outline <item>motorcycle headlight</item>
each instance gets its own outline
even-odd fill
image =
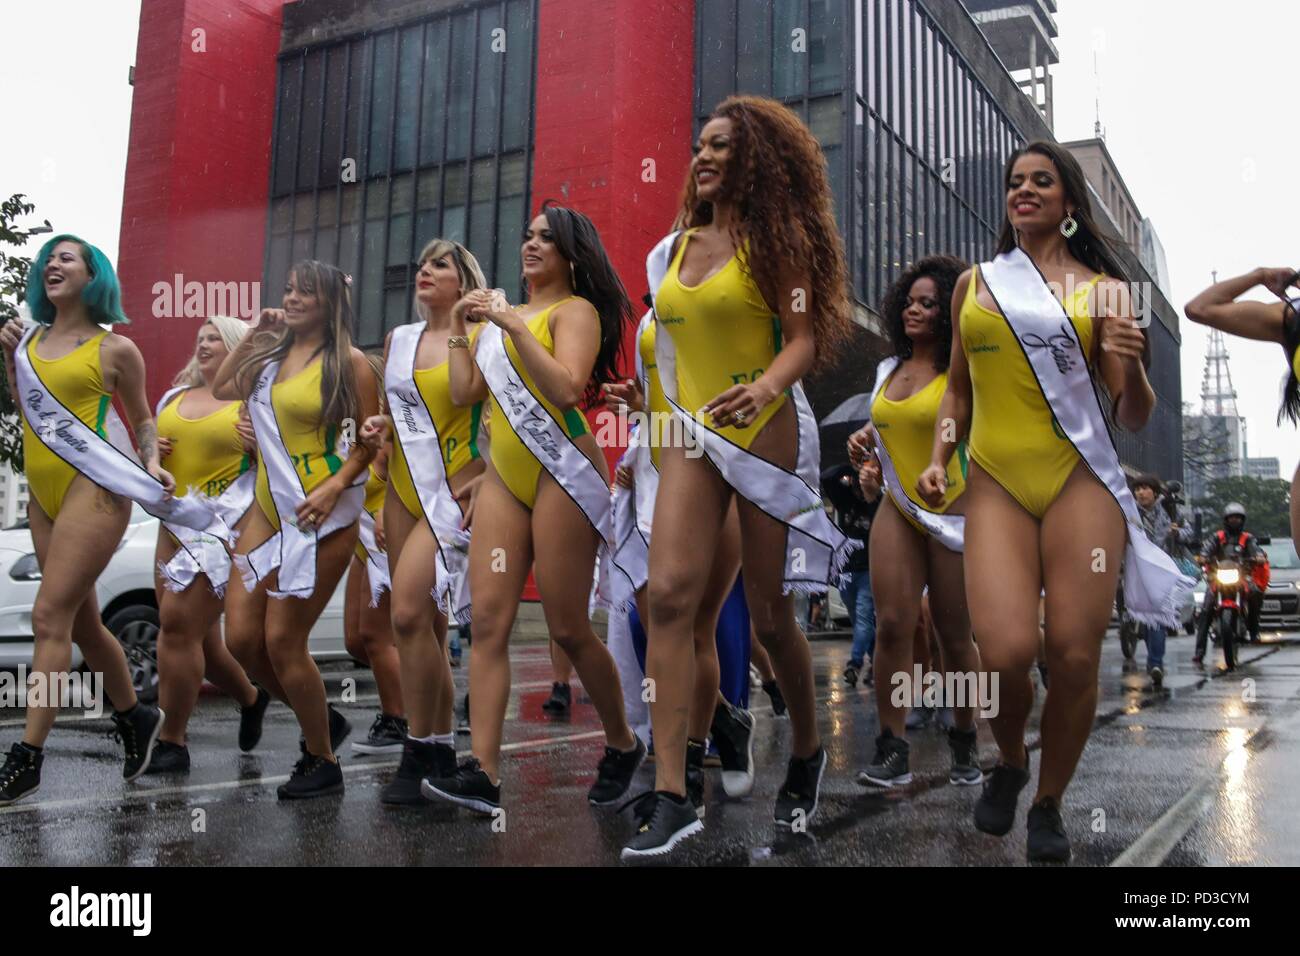
[[[1240,580],[1240,573],[1238,569],[1229,568],[1227,569],[1221,569],[1216,572],[1216,579],[1219,584],[1230,586],[1238,584]]]
[[[10,569],[9,574],[12,579],[22,581],[40,581],[42,576],[35,552],[24,555],[15,562]]]

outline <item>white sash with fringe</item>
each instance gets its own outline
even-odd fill
[[[392,590],[387,555],[378,545],[375,532],[376,521],[374,516],[363,508],[359,521],[359,540],[367,556],[366,566],[370,595],[370,607],[377,607],[385,590]]]
[[[949,550],[959,553],[964,551],[964,516],[935,513],[923,508],[910,497],[902,486],[882,435],[876,430],[875,454],[880,463],[885,486],[891,498],[900,511],[914,520],[932,537]],[[877,399],[885,388],[890,376],[900,363],[897,357],[890,357],[883,360],[878,367],[876,382],[868,408],[872,410]]]
[[[470,623],[471,605],[468,580],[468,534],[461,529],[462,513],[453,495],[445,470],[442,441],[431,413],[419,391],[414,375],[419,342],[426,325],[422,322],[398,327],[392,331],[385,374],[385,389],[396,440],[400,445],[426,521],[434,535],[437,547],[436,578],[433,595],[438,604],[453,621],[463,625]]]
[[[678,404],[675,347],[670,332],[660,324],[656,336],[656,358],[661,385],[670,406],[689,441],[697,443],[733,490],[787,528],[782,592],[819,592],[835,582],[848,556],[862,544],[845,536],[826,513],[820,489],[820,453],[817,423],[799,382],[789,390],[797,419],[796,461],[794,472],[767,461],[730,442]],[[656,295],[670,264],[676,233],[663,238],[646,259],[651,295]]]
[[[109,492],[135,501],[148,513],[162,520],[200,531],[223,541],[230,539],[230,531],[222,519],[205,501],[189,497],[177,497],[167,493],[162,484],[145,470],[131,446],[125,427],[110,403],[106,411],[105,424],[106,440],[84,423],[50,392],[28,357],[29,342],[41,327],[33,326],[26,330],[14,355],[21,410],[35,436],[59,458]]]
[[[224,596],[232,565],[228,545],[217,537],[170,522],[163,522],[164,527],[178,540],[179,548],[168,562],[159,564],[160,578],[169,591],[182,592],[189,588],[200,574],[206,575],[210,587],[218,597]],[[253,504],[256,484],[256,465],[237,477],[218,497],[201,496],[194,488],[187,491],[214,509],[231,530],[230,544],[237,538],[236,526]],[[159,417],[168,404],[187,390],[188,386],[179,386],[166,392],[155,407],[155,418]]]
[[[526,447],[578,506],[600,537],[602,556],[606,551],[613,534],[610,489],[598,470],[557,421],[529,390],[507,354],[502,330],[497,325],[488,325],[480,335],[477,346],[476,359],[488,386],[511,427]]]
[[[295,509],[306,494],[289,453],[283,443],[271,399],[272,388],[280,363],[274,360],[263,369],[247,401],[250,416],[256,433],[262,468],[266,469],[272,498],[282,529],[247,554],[235,554],[233,559],[245,586],[250,591],[273,571],[278,570],[278,590],[266,592],[273,598],[307,598],[314,592],[316,583],[316,553],[319,540],[357,521],[363,509],[366,473],[362,472],[357,481],[343,492],[331,513],[320,527],[299,526]]]
[[[1176,626],[1182,602],[1196,583],[1182,574],[1172,559],[1144,534],[1135,501],[1128,486],[1075,326],[1033,262],[1020,248],[980,266],[979,273],[1020,344],[1052,413],[1086,465],[1114,497],[1127,521],[1128,547],[1123,569],[1123,588],[1127,613],[1140,624]]]

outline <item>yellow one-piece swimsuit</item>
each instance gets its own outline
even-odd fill
[[[511,427],[507,416],[493,395],[490,400],[491,428],[490,456],[494,468],[515,498],[530,509],[534,506],[542,465]],[[512,340],[506,335],[505,348],[512,365],[531,394],[556,422],[562,424],[569,437],[575,439],[591,432],[585,416],[575,408],[563,411],[544,397],[524,365]],[[548,319],[554,309],[576,297],[571,296],[541,311],[527,320],[528,330],[550,354],[554,354],[554,342]]]
[[[478,439],[484,404],[479,402],[467,407],[457,406],[451,401],[448,360],[427,369],[417,369],[414,374],[415,384],[427,407],[441,441],[444,467],[448,481],[471,462],[480,458]],[[423,511],[398,434],[394,429],[393,451],[389,461],[389,478],[401,502],[412,517],[421,518]],[[470,336],[473,341],[481,331],[482,326],[476,326]]]
[[[28,343],[28,355],[33,367],[53,397],[102,438],[106,438],[105,422],[113,396],[104,386],[100,347],[108,331],[97,334],[60,358],[48,360],[37,355],[37,344],[44,336],[44,332],[32,336]],[[79,472],[47,447],[33,431],[24,412],[22,417],[25,470],[31,495],[51,521],[57,517],[69,486]]]
[[[250,467],[251,462],[243,447],[236,428],[239,418],[240,402],[230,402],[217,410],[199,418],[188,418],[181,411],[183,392],[167,404],[157,418],[158,436],[170,439],[172,450],[160,463],[175,479],[177,496],[186,496],[191,490],[208,497],[218,497],[236,479]]]
[[[657,470],[660,465],[660,447],[666,436],[672,433],[666,430],[671,410],[662,388],[658,372],[655,349],[656,335],[656,323],[648,322],[638,341],[639,353],[646,372],[648,393],[645,397],[645,404],[648,415],[647,425],[651,430],[650,450],[652,462]]]
[[[919,508],[939,513],[945,513],[965,489],[966,449],[964,442],[958,446],[958,452],[950,462],[947,471],[947,489],[941,506],[934,509],[920,501],[916,489],[917,481],[930,462],[940,402],[946,389],[948,374],[944,371],[911,396],[897,401],[887,399],[888,381],[880,390],[869,411],[878,438],[884,445],[893,464],[904,494]],[[898,509],[904,518],[923,534],[928,533],[905,511]]]
[[[716,273],[695,286],[687,286],[680,281],[679,269],[694,229],[686,231],[654,301],[656,315],[671,336],[675,349],[678,404],[706,427],[739,447],[748,449],[767,422],[779,411],[787,398],[783,392],[742,429],[731,425],[714,428],[711,415],[699,415],[702,406],[735,385],[755,382],[769,367],[781,347],[780,322],[749,274],[744,269],[745,253],[742,248]]]
[[[338,430],[335,426],[320,426],[322,361],[316,359],[301,371],[287,379],[272,385],[271,402],[284,446],[290,455],[305,495],[312,490],[342,467],[343,462],[337,452]],[[256,500],[271,526],[279,531],[280,521],[271,492],[266,468],[258,468]]]
[[[372,519],[376,519],[383,508],[386,496],[387,480],[380,477],[372,463],[369,468],[365,491],[364,511],[370,515]],[[364,565],[368,560],[368,555],[363,542],[359,538],[354,549],[354,554]]]
[[[1062,489],[1081,458],[1054,417],[1019,342],[1004,316],[981,305],[977,299],[978,269],[974,269],[960,313],[961,338],[972,385],[972,420],[969,439],[969,456],[1012,495],[1032,516],[1041,519]],[[1090,370],[1093,326],[1089,311],[1089,293],[1100,277],[1079,286],[1064,307],[1076,331]]]

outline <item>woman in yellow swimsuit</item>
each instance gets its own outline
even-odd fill
[[[138,702],[122,647],[103,625],[94,584],[117,548],[128,525],[131,501],[108,492],[58,457],[33,432],[17,390],[14,354],[24,333],[22,320],[13,320],[0,331],[12,397],[23,412],[23,447],[30,492],[29,519],[41,580],[32,611],[34,646],[31,674],[49,679],[70,670],[73,640],[80,647],[90,672],[102,675],[103,688],[116,709],[113,718],[126,750],[124,778],[132,781],[146,769],[164,716],[156,707]],[[120,289],[111,265],[100,250],[75,236],[59,234],[43,245],[29,272],[25,298],[41,331],[28,340],[28,359],[55,399],[103,438],[106,415],[114,395],[120,397],[146,469],[170,490],[175,484],[159,464],[155,421],[146,398],[145,365],[134,342],[100,327],[128,321],[121,311]],[[12,746],[0,771],[0,807],[33,792],[39,786],[44,744],[59,710],[52,701],[29,698],[22,741]]]
[[[387,415],[365,422],[362,437],[369,442],[391,437],[387,490],[383,510],[383,525],[391,579],[391,618],[401,669],[401,688],[409,722],[398,769],[381,794],[382,803],[396,805],[418,805],[424,802],[420,789],[422,778],[450,776],[457,770],[453,718],[454,685],[447,650],[449,620],[430,597],[437,584],[436,566],[439,543],[426,516],[401,442]],[[421,252],[416,280],[415,309],[425,328],[415,349],[414,380],[440,438],[442,462],[449,488],[464,512],[485,466],[479,447],[482,402],[461,407],[451,402],[448,339],[453,326],[452,314],[466,294],[486,286],[478,260],[460,243],[434,238]],[[385,349],[384,364],[389,362],[390,335]],[[474,339],[482,327],[475,325],[469,337]]]
[[[797,418],[786,392],[845,339],[849,325],[848,280],[823,154],[815,138],[794,112],[772,100],[741,95],[720,103],[701,131],[689,171],[677,226],[685,228],[655,298],[656,315],[675,347],[678,403],[706,428],[757,457],[793,471],[797,450]],[[783,594],[788,528],[736,493],[706,456],[690,456],[682,446],[661,449],[661,472],[649,555],[647,672],[657,691],[650,708],[657,752],[654,798],[638,808],[637,832],[622,852],[625,858],[668,853],[679,840],[701,829],[685,797],[685,754],[694,666],[694,623],[709,584],[709,572],[731,502],[736,499],[740,528],[744,588],[755,633],[769,653],[790,710],[793,754],[777,798],[774,819],[781,826],[803,825],[815,813],[825,756],[818,731],[810,648],[795,619],[793,594]]]
[[[979,655],[972,638],[964,585],[962,556],[935,539],[886,494],[870,531],[871,583],[876,610],[877,642],[873,663],[877,688],[876,705],[881,729],[871,763],[859,776],[859,782],[885,788],[910,784],[909,746],[903,732],[908,707],[894,704],[893,676],[912,671],[914,637],[921,619],[923,590],[928,586],[930,613],[941,644],[945,672],[975,675],[979,669]],[[945,389],[952,346],[951,293],[966,264],[949,256],[924,259],[905,271],[886,294],[881,308],[900,363],[876,397],[871,410],[871,425],[849,439],[850,455],[875,497],[882,487],[879,462],[869,452],[878,442],[886,447],[904,494],[916,501],[915,483],[929,462],[936,416]],[[982,780],[975,729],[975,706],[954,707],[954,727],[948,731],[952,760],[949,778],[954,785],[976,785]],[[948,468],[946,493],[937,513],[963,514],[963,464],[954,459]]]
[[[370,579],[370,557],[364,544],[358,540],[350,563],[345,587],[344,628],[346,649],[351,656],[370,668],[375,679],[380,709],[364,740],[353,740],[353,752],[370,755],[401,753],[407,736],[407,723],[402,697],[400,662],[392,627],[390,588],[383,589],[372,607],[372,587]],[[386,550],[384,514],[388,483],[391,443],[380,442],[370,466],[365,489],[364,511],[371,521],[376,545],[381,552]],[[380,398],[381,416],[385,406],[383,398],[384,359],[380,354],[372,353],[367,356]]]
[[[182,592],[167,589],[159,572],[156,578],[160,625],[158,640],[159,702],[167,716],[148,773],[189,773],[190,757],[186,742],[186,729],[205,676],[240,706],[239,749],[249,751],[258,743],[269,695],[255,687],[227,648],[222,633],[221,618],[226,580],[211,580],[203,572]],[[162,408],[158,418],[160,456],[174,477],[179,495],[193,491],[215,499],[253,464],[238,430],[240,403],[218,400],[212,396],[211,384],[222,362],[248,332],[247,324],[236,319],[216,315],[200,326],[194,355],[172,384],[183,389]],[[160,522],[155,567],[166,565],[178,551],[177,538]],[[234,528],[240,532],[248,523],[248,514]]]
[[[530,300],[518,309],[507,309],[499,296],[482,290],[470,292],[452,314],[450,366],[452,400],[463,407],[490,399],[492,428],[489,464],[471,507],[469,578],[474,611],[470,677],[470,705],[473,757],[463,762],[454,777],[425,781],[425,793],[488,814],[500,806],[500,747],[511,682],[507,643],[529,569],[532,565],[550,635],[572,662],[602,721],[606,746],[588,799],[599,806],[616,801],[626,790],[646,751],[626,721],[619,678],[612,656],[592,629],[587,610],[600,535],[573,499],[516,434],[471,354],[464,319],[467,312],[478,313],[501,329],[506,355],[527,391],[551,421],[546,428],[561,432],[595,467],[608,485],[608,467],[579,405],[598,400],[600,385],[613,380],[625,324],[632,320],[631,306],[593,225],[582,213],[549,204],[526,226],[520,255]],[[475,355],[486,340],[481,334],[473,345]]]
[[[368,468],[374,452],[358,441],[343,458],[338,437],[347,422],[354,424],[378,411],[378,394],[371,368],[363,353],[352,345],[353,317],[350,282],[335,266],[304,260],[290,270],[281,309],[264,309],[253,331],[223,363],[212,386],[216,398],[247,400],[264,369],[272,360],[281,363],[269,397],[285,450],[290,454],[305,497],[295,506],[299,527],[322,527],[344,494]],[[277,790],[283,800],[341,793],[344,783],[335,752],[351,728],[343,716],[327,706],[324,684],[308,649],[308,635],[348,566],[359,533],[355,520],[317,542],[314,592],[307,598],[269,599],[267,591],[275,589],[279,572],[272,572],[250,591],[241,586],[228,587],[225,604],[227,644],[248,673],[274,696],[292,706],[305,738],[304,753],[289,781]],[[244,556],[282,529],[271,493],[265,460],[268,436],[258,436],[263,464],[259,468],[255,507],[235,552]]]
[[[1282,346],[1288,360],[1288,375],[1278,422],[1285,416],[1294,424],[1300,423],[1300,272],[1292,268],[1261,268],[1246,274],[1220,282],[1205,290],[1186,305],[1186,315],[1191,321],[1246,339],[1276,343]],[[1293,541],[1300,552],[1300,465],[1291,481],[1290,520]],[[1258,286],[1278,297],[1278,302],[1235,301]]]
[[[1018,794],[1030,778],[1024,734],[1035,695],[1029,673],[1036,660],[1039,641],[1038,598],[1045,591],[1046,653],[1051,679],[1041,719],[1042,758],[1038,788],[1028,820],[1030,859],[1061,860],[1070,854],[1059,805],[1087,741],[1095,716],[1099,659],[1126,544],[1126,522],[1113,496],[1088,468],[1056,422],[1020,344],[976,268],[962,275],[953,295],[954,339],[947,389],[937,417],[931,462],[918,481],[918,491],[932,508],[944,500],[948,460],[969,432],[970,466],[966,489],[965,574],[971,617],[984,667],[999,676],[999,713],[989,720],[1000,751],[1000,762],[987,779],[975,812],[976,827],[1003,836],[1014,824]],[[1155,398],[1143,366],[1145,338],[1135,322],[1122,267],[1093,218],[1085,178],[1074,156],[1054,143],[1035,142],[1013,154],[1005,171],[1006,215],[997,253],[1024,250],[1067,311],[1095,379],[1099,376],[1113,400],[1114,417],[1123,427],[1139,430],[1150,417]]]

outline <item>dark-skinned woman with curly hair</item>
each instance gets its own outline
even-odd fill
[[[738,505],[745,593],[757,637],[769,653],[791,714],[793,755],[776,798],[776,825],[802,832],[815,812],[826,759],[816,724],[813,673],[809,646],[795,619],[792,591],[825,590],[853,547],[825,513],[818,487],[819,449],[815,422],[799,382],[846,339],[849,320],[848,281],[824,154],[804,123],[785,106],[768,99],[739,95],[720,104],[699,133],[674,233],[660,242],[648,257],[648,271],[657,325],[656,362],[674,426],[660,451],[661,472],[649,554],[647,674],[652,683],[651,713],[656,749],[656,788],[638,801],[636,831],[621,853],[625,860],[662,855],[703,827],[685,794],[686,748],[694,665],[692,625],[708,587],[709,571],[733,495]]]
[[[947,490],[942,505],[932,510],[920,501],[914,485],[928,464],[939,407],[946,386],[952,339],[951,293],[968,264],[952,257],[938,256],[921,260],[906,270],[886,293],[882,308],[895,353],[880,363],[871,408],[871,422],[849,439],[849,452],[866,492],[888,491],[888,504],[880,507],[871,531],[872,588],[877,618],[877,645],[873,660],[877,688],[876,703],[881,729],[870,765],[857,776],[860,783],[885,789],[911,783],[909,747],[903,733],[908,707],[893,694],[896,675],[912,673],[913,637],[921,616],[923,593],[928,586],[930,612],[942,647],[945,670],[965,675],[977,675],[980,659],[972,638],[964,585],[962,555],[964,524],[961,496],[964,486],[964,460],[955,457],[949,464]],[[948,732],[952,758],[950,783],[971,786],[982,782],[976,739],[974,701],[964,701],[962,707],[953,702],[955,726]]]

